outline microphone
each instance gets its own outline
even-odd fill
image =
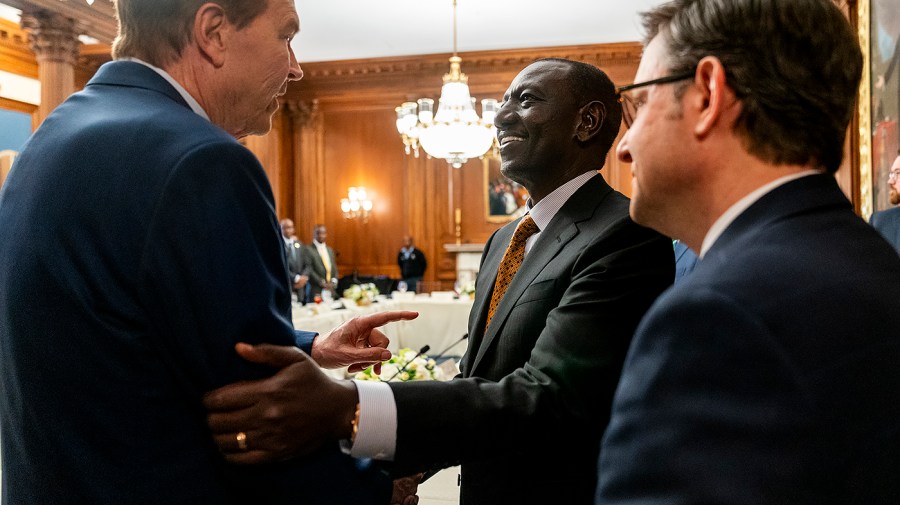
[[[448,351],[457,345],[468,339],[469,335],[468,333],[464,333],[462,337],[457,340],[453,342],[440,352],[440,353],[431,357],[436,360],[445,356]]]
[[[407,366],[411,363],[416,359],[426,353],[430,350],[430,345],[424,345],[413,358],[403,365],[398,371],[385,381],[386,380],[382,379],[383,382],[388,382],[390,381],[406,370]]]

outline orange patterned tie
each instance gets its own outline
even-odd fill
[[[540,231],[530,215],[526,215],[519,223],[500,263],[491,299],[485,328],[487,328],[500,302],[521,264],[524,258],[526,241],[532,235]]]

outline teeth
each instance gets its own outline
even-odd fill
[[[500,144],[503,145],[510,142],[514,142],[523,141],[524,139],[520,137],[510,136],[505,136],[507,137],[503,137],[500,141]]]

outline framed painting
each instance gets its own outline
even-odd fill
[[[865,67],[859,98],[860,150],[860,183],[861,213],[866,220],[873,212],[891,207],[887,181],[893,161],[900,155],[900,129],[897,122],[900,117],[900,0],[859,0],[857,5],[860,43],[864,53]]]
[[[525,213],[528,196],[527,190],[519,184],[506,178],[500,171],[500,159],[498,155],[489,154],[483,157],[484,187],[484,205],[487,221],[495,223],[505,223],[517,218]]]

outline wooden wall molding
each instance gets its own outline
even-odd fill
[[[77,21],[76,31],[80,34],[84,34],[96,39],[100,42],[106,44],[111,44],[117,33],[117,23],[115,17],[115,9],[111,0],[96,0],[92,6],[81,0],[70,0],[66,1],[54,0],[2,0],[5,4],[23,11],[43,10],[54,12]]]
[[[7,20],[0,19],[0,69],[12,73],[26,77],[38,79],[38,66],[34,55],[29,44],[28,35],[20,26]]]
[[[324,62],[301,63],[304,73],[304,79],[289,85],[288,98],[300,100],[317,99],[324,110],[333,109],[377,110],[387,107],[393,108],[401,102],[425,96],[436,97],[440,90],[441,78],[449,69],[450,53],[419,56],[361,59]],[[587,62],[603,68],[623,68],[636,69],[643,48],[637,42],[597,45],[582,45],[460,53],[462,60],[462,71],[469,76],[469,86],[474,96],[500,98],[514,75],[534,60],[545,57],[559,57]]]

